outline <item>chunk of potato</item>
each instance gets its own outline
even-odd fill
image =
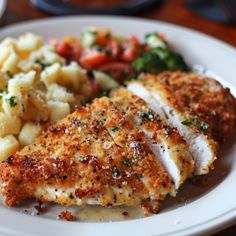
[[[12,135],[9,135],[2,138],[0,138],[0,162],[1,162],[5,160],[11,155],[15,153],[19,148],[19,143],[16,138]]]
[[[2,62],[2,70],[5,72],[9,71],[13,71],[16,70],[16,67],[19,61],[19,58],[17,54],[13,48],[14,47],[9,47],[9,53],[7,57]]]
[[[20,132],[19,137],[19,141],[21,145],[21,146],[25,146],[30,144],[34,142],[35,140],[40,134],[42,130],[42,126],[39,125],[32,122],[26,122],[23,126]]]
[[[66,87],[71,87],[75,90],[78,91],[80,84],[87,79],[86,71],[79,66],[76,62],[72,62],[68,65],[62,66],[61,69],[60,77],[58,79],[58,83]]]
[[[75,100],[74,95],[70,92],[66,90],[66,88],[61,86],[57,84],[53,84],[48,87],[47,96],[47,100],[51,100],[63,102],[67,102],[70,103],[74,101]]]
[[[5,46],[0,46],[0,52],[1,50],[0,57],[0,64],[1,68],[4,62],[5,62],[8,57],[10,53],[9,47]]]
[[[41,74],[41,79],[47,87],[52,84],[57,82],[58,77],[59,79],[60,73],[60,64],[58,63],[56,63],[52,65],[47,67]]]
[[[49,117],[48,107],[47,104],[46,100],[44,96],[44,93],[38,90],[34,90],[36,91],[32,91],[28,94],[30,95],[28,104],[27,109],[25,113],[26,116],[31,116],[32,120],[37,121],[47,121]],[[30,114],[27,114],[28,113]]]
[[[55,101],[48,101],[48,105],[50,120],[51,122],[55,122],[59,120],[64,117],[70,113],[70,107],[68,103],[61,102]]]
[[[10,116],[12,115],[15,116],[20,116],[23,110],[22,104],[21,103],[19,97],[13,95],[8,93],[8,94],[3,97],[2,100],[2,108],[5,113]]]
[[[17,41],[17,49],[20,51],[26,52],[30,52],[35,50],[42,46],[43,42],[42,38],[39,36],[31,33],[27,33],[19,37],[19,39]]]
[[[15,49],[16,48],[17,40],[16,39],[11,37],[6,37],[8,38],[3,39],[0,44],[0,47],[8,46],[6,47],[11,46]]]
[[[17,117],[8,115],[2,112],[0,112],[0,137],[2,137],[11,134],[18,134],[20,130],[21,126],[21,119]]]
[[[36,72],[35,71],[31,71],[25,74],[23,73],[16,74],[13,79],[9,80],[8,85],[8,91],[13,95],[17,96],[28,91],[32,88],[33,82],[34,84]]]

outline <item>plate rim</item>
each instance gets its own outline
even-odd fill
[[[186,27],[167,22],[155,20],[144,19],[139,17],[115,16],[109,16],[105,15],[101,16],[95,15],[85,15],[81,16],[75,16],[57,17],[53,17],[33,20],[16,23],[9,25],[5,26],[0,29],[0,36],[8,31],[15,30],[13,29],[19,27],[23,26],[28,26],[36,24],[43,24],[49,21],[74,20],[98,18],[101,19],[107,19],[109,18],[113,20],[129,20],[127,21],[134,20],[141,21],[146,23],[150,23],[161,24],[165,26],[173,27],[179,29],[191,32],[208,38],[224,46],[226,51],[227,49],[231,53],[236,53],[236,48],[229,44],[219,39],[196,30]],[[211,226],[206,227],[207,223],[199,224],[204,227],[200,230],[202,231],[197,230],[198,226],[195,225],[184,229],[178,230],[172,233],[168,234],[169,235],[180,233],[187,233],[184,231],[191,231],[191,233],[209,233],[216,232],[223,229],[228,227],[235,223],[234,221],[236,218],[236,208],[234,208],[229,211],[211,220]],[[213,223],[216,221],[224,216],[224,220],[219,223],[215,224]],[[103,222],[103,224],[111,224],[108,222]],[[55,220],[43,219],[49,221],[53,221]],[[102,224],[97,222],[96,224]],[[90,224],[89,222],[85,224]],[[117,222],[113,222],[113,224],[115,223]],[[0,232],[1,234],[1,227]]]

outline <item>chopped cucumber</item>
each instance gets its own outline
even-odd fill
[[[158,36],[158,33],[149,33],[151,34],[147,34],[145,37],[145,40],[148,46],[150,46],[152,48],[159,47],[163,48],[167,48],[167,43],[162,39]]]
[[[119,86],[118,82],[117,82],[110,76],[105,73],[98,71],[94,71],[93,74],[95,79],[99,84],[103,90],[110,90],[115,88]]]
[[[95,43],[96,42],[96,38],[97,32],[94,30],[89,29],[85,30],[82,34],[81,39],[81,43],[83,48],[88,48],[92,47]]]

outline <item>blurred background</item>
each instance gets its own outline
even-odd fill
[[[68,15],[72,14],[76,15],[89,14],[100,14],[123,15],[131,15],[150,19],[154,19],[174,23],[198,30],[218,38],[236,47],[236,29],[235,25],[236,21],[236,0],[19,0],[0,0],[0,5],[4,6],[4,2],[8,2],[1,21],[2,27],[10,24],[29,20],[55,16],[56,15]]]
[[[184,26],[203,32],[226,42],[236,47],[236,0],[7,0],[0,0],[0,5],[1,27],[7,26],[14,23],[31,20],[40,19],[57,15],[62,17],[66,15],[100,14],[121,15],[128,15],[150,19],[159,20]],[[236,235],[236,226],[235,226],[216,234],[227,236],[232,235]]]

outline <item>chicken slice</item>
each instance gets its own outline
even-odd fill
[[[95,99],[91,107],[91,116],[95,119],[100,119],[114,141],[124,152],[125,159],[123,162],[125,165],[133,167],[136,171],[140,171],[139,173],[139,177],[142,182],[148,190],[151,200],[163,199],[165,195],[174,191],[174,187],[172,183],[171,178],[164,168],[160,161],[156,157],[151,150],[147,144],[145,140],[145,136],[143,132],[136,128],[132,118],[127,112],[123,110],[108,98],[104,97],[99,99]]]
[[[210,136],[206,134],[202,128],[202,126],[207,126],[208,124],[202,122],[197,116],[193,115],[190,111],[185,109],[185,107],[181,106],[175,96],[168,88],[168,86],[163,85],[156,76],[152,75],[143,75],[139,81],[131,81],[128,85],[128,89],[146,101],[150,108],[159,114],[163,119],[167,120],[169,124],[177,129],[180,134],[185,140],[194,159],[195,163],[195,168],[194,173],[197,175],[207,174],[210,169],[214,168],[213,164],[216,159],[217,149],[217,144]]]
[[[114,91],[113,91],[111,95],[112,101],[115,101],[127,114],[131,116],[135,124],[140,130],[144,132],[146,140],[150,148],[156,156],[161,161],[168,172],[172,178],[172,179],[175,184],[176,191],[180,186],[187,178],[192,176],[194,169],[194,162],[190,153],[188,147],[186,143],[175,129],[165,124],[157,114],[150,109],[145,101],[124,88],[120,88]]]
[[[191,73],[177,72],[173,73],[169,72],[164,72],[159,75],[155,80],[157,80],[170,90],[182,108],[183,106],[186,111],[192,112],[196,115],[209,126],[202,127],[206,133],[212,134],[213,138],[218,141],[226,141],[234,135],[236,131],[236,99],[233,97],[228,88],[224,88],[219,82],[211,78],[195,73]]]
[[[8,205],[13,206],[21,202],[26,199],[35,198],[41,201],[46,201],[67,205],[98,204],[103,206],[128,205],[135,205],[140,204],[144,201],[161,200],[171,190],[171,178],[164,169],[158,162],[147,146],[142,140],[142,134],[129,130],[135,137],[128,140],[129,147],[125,148],[121,148],[115,143],[105,127],[102,119],[95,119],[91,118],[92,109],[94,104],[98,104],[97,100],[93,104],[77,110],[51,127],[38,138],[33,144],[26,147],[10,157],[4,162],[0,164],[0,182],[2,189],[2,193]],[[145,183],[145,176],[147,183]]]

